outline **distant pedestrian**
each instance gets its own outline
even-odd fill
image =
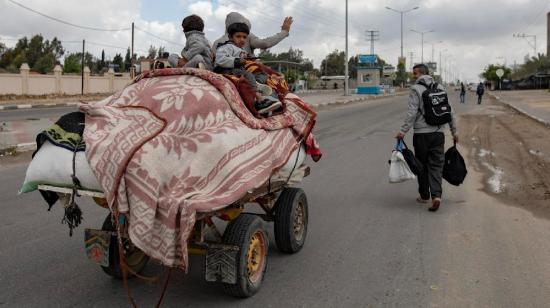
[[[461,82],[460,99],[460,101],[463,105],[465,102],[466,90],[463,82]]]
[[[418,191],[420,195],[416,200],[420,203],[427,203],[431,201],[430,211],[437,211],[441,204],[442,190],[442,172],[445,161],[444,154],[445,136],[442,130],[448,123],[454,140],[458,143],[457,128],[454,113],[450,105],[444,88],[435,82],[429,74],[429,68],[424,64],[418,64],[413,67],[413,76],[416,80],[410,91],[406,118],[400,130],[396,136],[397,139],[403,139],[408,131],[412,128],[414,129],[413,142],[416,157],[424,166],[424,170],[417,178],[419,187]]]
[[[477,87],[476,92],[476,93],[478,97],[478,104],[481,104],[482,100],[482,96],[484,95],[484,85],[480,82]]]

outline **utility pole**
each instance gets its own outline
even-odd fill
[[[345,91],[344,95],[346,96],[349,95],[349,74],[348,53],[348,0],[346,0],[345,3]]]
[[[367,37],[366,40],[370,42],[371,47],[371,51],[370,54],[372,55],[376,54],[374,52],[374,42],[378,40],[379,40],[379,31],[377,30],[367,30],[366,33]]]
[[[135,78],[134,53],[134,22],[132,22],[131,42],[131,71],[130,69],[132,79]]]
[[[513,34],[513,37],[525,39],[530,46],[534,49],[534,53],[533,56],[536,57],[537,57],[537,36],[535,35],[531,35],[523,33],[519,34]],[[534,39],[534,44],[527,39],[527,38],[531,38]]]
[[[85,56],[85,40],[83,40],[82,43],[82,51],[81,68],[81,95],[85,94],[84,93],[84,74]]]
[[[386,9],[393,11],[400,14],[401,26],[401,58],[405,57],[404,56],[403,49],[403,15],[414,10],[419,9],[419,7],[417,6],[411,9],[405,10],[397,10],[390,7],[386,6]]]
[[[414,65],[414,52],[412,51],[407,54],[409,54],[410,62],[410,69],[412,72],[412,69]]]
[[[431,33],[431,32],[435,32],[434,30],[424,31],[419,31],[412,29],[411,30],[411,31],[416,33],[421,34],[421,43],[422,47],[421,58],[421,63],[424,63],[424,47],[423,49],[424,43],[424,34]]]

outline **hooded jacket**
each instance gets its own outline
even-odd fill
[[[421,75],[411,89],[408,102],[408,109],[405,121],[401,128],[401,132],[406,133],[412,128],[414,128],[414,133],[426,133],[441,132],[442,130],[447,124],[440,126],[432,126],[427,124],[423,116],[424,110],[423,102],[421,97],[426,88],[418,83],[422,81],[429,86],[434,82],[432,77],[428,75]],[[456,118],[453,107],[452,112],[452,121],[448,124],[453,135],[457,134]],[[444,90],[444,87],[439,84],[437,89]]]
[[[243,48],[248,54],[252,55],[255,49],[265,49],[270,48],[274,46],[280,42],[289,35],[288,31],[282,29],[282,31],[272,36],[263,39],[259,38],[251,32],[248,36],[246,44]],[[212,50],[215,55],[218,45],[226,43],[229,39],[227,31],[228,26],[234,23],[245,23],[251,30],[251,25],[250,21],[239,13],[235,12],[231,12],[226,16],[225,25],[225,34],[215,41],[212,46]]]
[[[247,54],[244,50],[235,45],[231,42],[223,45],[219,47],[216,51],[216,55],[215,62],[216,66],[227,69],[235,68],[239,68],[242,66],[240,63],[241,54]]]
[[[210,42],[206,38],[204,33],[196,30],[192,30],[184,33],[186,37],[186,44],[181,53],[182,57],[189,61],[196,55],[200,55],[204,58],[205,64],[208,69],[212,69],[213,52],[210,48]]]

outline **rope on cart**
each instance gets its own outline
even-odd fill
[[[294,172],[298,162],[300,154],[301,144],[298,148],[296,159],[293,167],[287,179],[286,183],[288,183],[289,182],[291,177],[292,177],[293,173]]]
[[[65,206],[64,216],[62,220],[62,224],[66,223],[69,227],[69,235],[72,236],[75,228],[79,226],[82,221],[82,212],[80,208],[76,202],[74,197],[78,195],[78,189],[82,187],[80,181],[76,175],[76,156],[77,150],[81,144],[83,140],[79,140],[75,146],[73,151],[72,166],[72,172],[71,176],[73,184],[72,188],[72,192],[69,203],[68,202]]]

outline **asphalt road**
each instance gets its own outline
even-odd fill
[[[0,122],[14,121],[18,121],[30,119],[48,118],[57,117],[70,112],[78,110],[76,106],[69,107],[62,107],[40,108],[21,109],[9,110],[4,110],[0,111]]]
[[[309,162],[313,173],[301,183],[307,194],[310,208],[310,224],[305,248],[296,255],[283,255],[271,243],[268,269],[262,289],[256,296],[244,300],[227,297],[218,285],[203,282],[203,260],[197,256],[190,259],[191,269],[188,275],[178,272],[173,275],[165,298],[164,307],[489,307],[546,307],[550,301],[549,221],[533,217],[529,212],[502,204],[481,191],[482,175],[471,169],[465,187],[444,186],[444,203],[437,213],[428,212],[425,206],[414,203],[416,192],[415,183],[389,184],[387,180],[387,161],[394,143],[393,135],[398,128],[406,108],[404,96],[355,105],[346,106],[320,112],[316,133],[324,153],[323,159],[318,163]],[[1,185],[0,228],[0,307],[123,307],[128,305],[122,283],[107,276],[97,267],[88,262],[84,252],[83,227],[99,227],[107,213],[87,200],[80,200],[86,220],[73,237],[69,237],[67,227],[60,224],[62,209],[57,205],[49,213],[38,193],[15,196],[24,175],[26,165],[20,164],[15,166],[0,166]],[[139,306],[150,307],[157,302],[161,285],[150,285],[133,279],[130,285]],[[145,271],[146,275],[163,275],[163,269],[151,262]],[[458,106],[459,112],[465,112],[474,106]]]

